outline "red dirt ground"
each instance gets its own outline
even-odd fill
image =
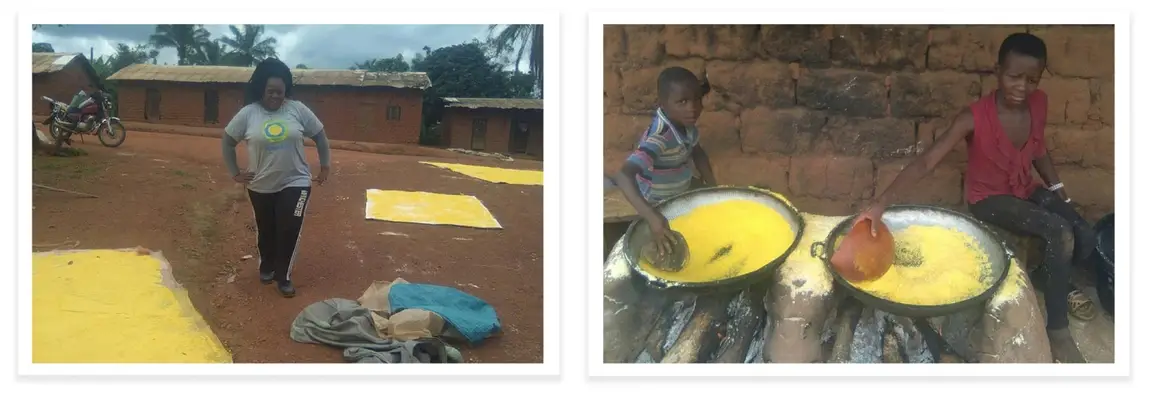
[[[475,347],[459,346],[468,362],[543,362],[543,192],[542,187],[492,184],[416,162],[443,159],[395,156],[334,150],[332,174],[325,186],[314,186],[293,277],[299,294],[291,300],[280,297],[272,286],[259,285],[255,260],[241,258],[256,254],[252,213],[241,188],[229,180],[223,167],[218,139],[130,131],[124,146],[114,149],[103,147],[93,138],[75,145],[89,155],[69,158],[34,156],[34,183],[99,195],[94,200],[41,189],[34,189],[33,239],[38,251],[45,244],[79,240],[78,249],[144,247],[162,252],[172,264],[176,277],[188,290],[193,302],[238,362],[342,362],[340,349],[293,342],[288,335],[290,323],[306,305],[331,297],[355,299],[374,281],[396,279],[455,287],[487,301],[498,311],[504,332]],[[369,221],[364,219],[364,190],[372,188],[472,194],[482,200],[505,229],[493,230]],[[482,158],[451,159],[455,162],[541,170],[541,163],[525,161],[505,162]],[[318,164],[314,148],[308,148],[311,163]],[[246,161],[242,146],[239,151],[241,164]],[[407,236],[383,235],[386,231]]]

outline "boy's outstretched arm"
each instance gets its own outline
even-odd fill
[[[712,165],[708,156],[703,148],[700,144],[695,146],[692,152],[692,158],[696,167],[697,167],[703,182],[708,186],[717,186],[716,180],[713,172]]]
[[[649,227],[654,241],[660,254],[665,254],[671,251],[673,240],[669,232],[668,220],[643,198],[639,190],[635,177],[641,171],[641,167],[635,163],[628,160],[623,166],[621,170],[615,174],[611,178],[615,185],[619,187],[627,201],[635,208],[638,215],[645,219]]]
[[[878,234],[876,224],[880,221],[885,208],[892,203],[897,202],[899,195],[906,191],[913,185],[932,171],[941,161],[958,143],[969,135],[974,130],[974,121],[971,111],[967,108],[956,115],[943,135],[930,147],[902,169],[888,187],[871,202],[869,206],[857,218],[857,222],[867,219],[871,220],[873,236]]]

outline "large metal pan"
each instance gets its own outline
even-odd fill
[[[848,218],[840,223],[829,233],[825,242],[816,242],[811,245],[810,254],[824,262],[828,270],[839,285],[864,304],[893,314],[914,318],[920,318],[944,316],[981,305],[995,293],[1005,279],[1014,254],[994,231],[979,221],[962,213],[942,208],[920,205],[898,205],[889,207],[884,214],[882,220],[894,233],[914,225],[939,226],[954,229],[971,235],[982,250],[986,253],[990,268],[989,276],[992,280],[991,286],[981,293],[966,300],[944,305],[915,305],[896,302],[871,294],[855,287],[836,271],[830,261],[838,241],[846,235],[852,227],[857,215]]]
[[[749,200],[754,201],[778,211],[790,225],[795,237],[783,254],[753,272],[739,276],[716,281],[702,282],[683,282],[668,280],[648,273],[639,266],[640,249],[651,239],[649,228],[644,219],[639,219],[631,224],[622,238],[623,242],[622,250],[631,269],[656,288],[670,288],[695,289],[739,287],[769,279],[773,272],[791,253],[801,238],[804,227],[804,223],[797,209],[785,199],[771,191],[752,187],[709,187],[689,191],[670,198],[655,205],[655,209],[671,221],[701,206],[733,200]]]

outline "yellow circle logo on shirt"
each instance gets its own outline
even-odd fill
[[[263,133],[269,142],[276,143],[286,140],[288,134],[286,125],[281,121],[272,120],[266,122],[263,127]]]

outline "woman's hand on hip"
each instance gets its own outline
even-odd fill
[[[330,170],[330,166],[321,166],[320,172],[312,180],[319,185],[323,185],[327,180],[329,176]]]
[[[233,181],[240,184],[247,184],[251,182],[254,178],[254,172],[248,172],[244,171],[239,173],[232,177]]]

